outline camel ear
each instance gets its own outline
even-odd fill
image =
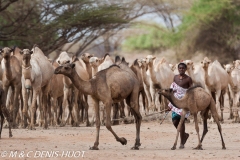
[[[70,66],[72,69],[75,68],[75,64],[73,63],[71,64],[70,65]]]
[[[10,52],[14,52],[14,48],[13,50],[11,47]]]
[[[33,54],[33,51],[28,52],[31,54]]]
[[[223,65],[223,66],[226,70],[226,65],[224,64]]]
[[[153,60],[157,58],[155,57],[154,55]]]

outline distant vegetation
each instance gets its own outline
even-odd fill
[[[175,13],[182,17],[182,23],[178,26],[173,29],[163,29],[163,27],[158,24],[151,25],[147,24],[137,25],[133,26],[137,29],[141,29],[141,34],[136,34],[127,38],[123,44],[123,48],[130,50],[149,50],[153,53],[157,53],[163,49],[167,49],[170,48],[178,51],[179,54],[186,56],[193,56],[196,51],[204,52],[208,55],[215,56],[224,56],[229,58],[227,59],[222,59],[222,63],[226,60],[239,58],[238,55],[240,52],[240,44],[239,40],[240,30],[240,3],[236,0],[195,0],[190,9],[180,13]]]

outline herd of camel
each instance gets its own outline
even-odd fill
[[[149,111],[166,110],[169,101],[178,107],[183,109],[183,115],[189,110],[195,119],[195,126],[198,136],[198,145],[195,149],[202,149],[202,141],[207,132],[207,126],[208,112],[211,111],[213,120],[217,123],[222,142],[222,149],[226,149],[222,134],[220,121],[223,121],[224,96],[228,94],[230,105],[230,119],[234,119],[234,122],[239,122],[238,108],[240,95],[240,60],[236,60],[231,64],[224,65],[224,67],[217,61],[212,61],[206,57],[199,63],[194,63],[190,60],[185,60],[187,67],[187,73],[192,79],[196,86],[189,89],[183,99],[179,100],[173,96],[173,91],[169,88],[172,82],[174,75],[178,74],[177,65],[171,65],[165,58],[159,59],[152,55],[136,60],[130,65],[125,59],[118,56],[114,59],[108,54],[101,58],[95,57],[91,54],[85,53],[79,57],[73,56],[66,52],[61,52],[55,61],[52,61],[47,58],[39,47],[35,45],[32,49],[21,49],[17,47],[12,48],[6,47],[0,49],[1,57],[0,77],[1,81],[0,86],[1,124],[0,137],[2,129],[4,118],[5,117],[9,125],[9,136],[12,137],[11,127],[16,128],[18,127],[34,129],[37,124],[47,130],[48,125],[57,126],[64,126],[68,123],[78,127],[80,123],[86,122],[86,126],[90,126],[94,122],[96,126],[96,139],[93,146],[89,149],[98,150],[99,140],[99,132],[102,118],[107,129],[113,134],[117,141],[124,145],[127,144],[127,139],[118,137],[111,127],[112,121],[118,115],[124,117],[124,104],[127,104],[130,114],[134,116],[136,125],[136,137],[134,146],[131,148],[137,150],[141,146],[140,139],[140,129],[142,117],[139,106],[139,96],[142,95],[142,104],[146,115]],[[202,138],[200,139],[197,117],[197,115],[200,110],[204,127]],[[89,102],[88,95],[90,95],[92,100],[95,113],[90,123],[88,115]],[[178,133],[172,149],[176,148],[180,127],[183,122],[184,118],[182,118],[178,127]],[[156,96],[162,105],[158,108],[156,104]],[[111,110],[113,107],[113,116],[111,119]],[[222,111],[219,117],[217,110]],[[104,104],[100,108],[100,102]]]

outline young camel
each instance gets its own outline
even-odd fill
[[[216,108],[215,102],[211,95],[206,91],[202,88],[198,86],[195,86],[188,89],[185,95],[182,99],[177,99],[174,95],[174,91],[171,89],[163,89],[158,92],[160,94],[167,98],[172,104],[178,108],[179,108],[183,109],[180,122],[179,123],[177,129],[177,134],[173,147],[170,149],[175,150],[176,148],[177,142],[182,124],[185,118],[186,114],[189,110],[194,117],[195,127],[198,137],[198,144],[196,148],[195,149],[201,150],[202,148],[202,143],[205,136],[208,131],[207,124],[208,114],[209,110],[210,110],[214,119],[217,124],[221,139],[222,143],[222,149],[226,149],[224,141],[222,135],[222,131],[218,115]],[[197,114],[200,110],[203,121],[203,132],[202,136],[200,141],[200,139],[198,122],[197,121]]]
[[[11,105],[10,112],[11,117],[12,115],[13,123],[13,128],[17,128],[16,119],[19,108],[18,99],[21,89],[21,66],[18,60],[15,56],[11,55],[13,51],[14,50],[7,47],[4,47],[4,48],[0,50],[1,55],[2,53],[3,59],[1,65],[3,72],[2,80],[5,97],[7,97],[9,89],[11,89],[8,87],[11,87],[13,92],[13,105]]]
[[[117,141],[123,145],[127,145],[127,139],[118,137],[116,133],[112,130],[111,125],[111,120],[110,115],[111,113],[112,103],[116,103],[122,101],[123,99],[127,99],[127,103],[131,106],[131,111],[135,117],[136,123],[136,138],[135,143],[132,149],[139,149],[140,143],[140,127],[142,118],[139,109],[138,101],[139,87],[139,83],[136,77],[130,73],[122,69],[115,65],[114,65],[107,69],[101,71],[96,74],[93,78],[88,81],[84,81],[84,80],[80,78],[75,69],[75,64],[74,63],[70,64],[65,64],[55,69],[55,74],[63,74],[71,79],[74,85],[81,91],[86,94],[91,95],[94,102],[95,111],[96,119],[96,129],[97,131],[96,136],[96,140],[93,147],[89,148],[92,150],[98,150],[99,140],[100,123],[99,106],[99,101],[102,101],[105,107],[106,115],[106,128],[113,134]]]

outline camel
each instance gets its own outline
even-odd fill
[[[90,124],[88,116],[88,107],[89,109],[88,102],[88,97],[76,88],[68,77],[64,76],[63,75],[64,90],[63,109],[63,118],[60,126],[65,126],[65,125],[70,113],[70,108],[73,108],[74,119],[75,123],[73,126],[79,126],[80,120],[79,113],[78,100],[80,100],[81,104],[79,105],[84,106],[85,112],[86,126],[90,126]],[[80,59],[75,63],[76,65],[76,70],[79,76],[81,76],[81,78],[85,80],[89,80],[89,76],[87,71],[85,67],[85,64],[82,59]],[[56,61],[61,65],[68,63],[72,63],[73,59],[77,58],[75,57],[77,56],[70,57],[67,52],[65,52],[65,51],[61,53]],[[73,106],[71,107],[69,103],[70,95],[71,92],[74,92],[74,97]],[[82,117],[81,117],[83,120],[83,108],[82,111]]]
[[[169,65],[166,61],[165,58],[162,58],[158,63],[154,64],[154,60],[157,58],[151,55],[148,55],[146,58],[148,65],[150,76],[150,90],[151,94],[154,104],[154,110],[157,110],[155,103],[155,97],[156,89],[161,88],[166,88],[170,86],[173,80],[174,76],[174,74],[171,69]],[[163,108],[160,107],[161,110],[168,108],[166,99],[164,99],[163,102]]]
[[[17,128],[16,119],[18,113],[19,107],[18,101],[18,97],[20,93],[21,89],[21,66],[17,58],[11,54],[14,50],[7,47],[5,47],[1,50],[0,51],[3,57],[1,64],[1,67],[3,71],[2,80],[5,97],[7,97],[9,89],[9,87],[11,87],[13,92],[13,104],[11,105],[10,112],[11,117],[12,115],[13,121],[13,128]]]
[[[140,88],[139,92],[140,90],[139,97],[141,93],[143,106],[145,113],[146,115],[149,111],[149,109],[147,105],[145,105],[149,102],[146,102],[147,98],[146,99],[146,94],[144,89],[143,78],[141,73],[141,69],[140,65],[143,65],[140,63],[138,63],[139,61],[137,58],[130,67],[134,73],[135,73],[140,83]]]
[[[9,125],[9,137],[10,137],[14,136],[12,134],[11,128],[12,124],[12,119],[10,118],[10,114],[7,108],[6,107],[6,99],[5,95],[6,95],[4,92],[2,82],[0,82],[0,125],[1,123],[0,132],[0,140],[1,138],[2,129],[4,120],[5,117],[9,124],[8,127]]]
[[[206,57],[205,57],[203,61],[201,61],[202,67],[204,70],[204,78],[206,86],[205,89],[207,89],[208,92],[211,93],[216,103],[217,109],[220,108],[221,112],[221,119],[219,120],[223,121],[224,100],[224,96],[227,90],[228,85],[229,81],[229,77],[227,73],[223,68],[220,63],[216,60],[214,62],[210,62],[212,61]]]
[[[63,75],[58,75],[54,74],[51,79],[50,84],[50,88],[49,95],[52,100],[51,114],[52,113],[53,113],[53,117],[51,119],[52,125],[54,126],[58,124],[59,110],[60,110],[59,105],[61,105],[62,104],[57,104],[58,100],[58,98],[62,97],[64,94],[63,87],[64,89],[63,79]],[[52,64],[54,69],[55,69],[60,66],[59,65],[57,62],[53,61]]]
[[[167,98],[172,104],[178,108],[181,108],[182,110],[181,120],[180,121],[177,128],[177,134],[173,147],[170,149],[175,150],[176,148],[177,142],[182,124],[185,118],[186,113],[189,111],[194,117],[195,127],[198,137],[198,144],[196,148],[195,149],[201,150],[202,148],[202,143],[205,136],[208,131],[207,123],[208,115],[209,110],[210,110],[214,119],[217,124],[221,139],[222,143],[222,149],[226,149],[224,141],[222,135],[222,131],[221,126],[220,124],[215,102],[211,95],[205,90],[199,86],[195,86],[188,89],[185,95],[182,99],[179,99],[174,96],[174,92],[173,89],[163,89],[158,92],[160,94]],[[200,139],[198,122],[197,121],[197,114],[200,110],[203,121],[203,133],[201,139],[200,141]]]
[[[84,62],[86,66],[86,69],[89,75],[90,80],[91,79],[93,74],[92,73],[92,69],[89,62],[90,58],[94,56],[93,55],[89,53],[83,53],[80,57]]]
[[[147,63],[145,58],[141,58],[143,59],[139,59],[138,62],[139,65],[141,69],[141,75],[142,77],[144,90],[146,94],[147,100],[147,104],[148,102],[146,109],[147,107],[148,111],[149,113],[149,109],[152,105],[153,104],[151,95],[150,90],[150,74],[149,72]]]
[[[226,64],[228,65],[224,65],[224,67],[227,72],[229,76],[229,89],[230,93],[233,103],[233,108],[230,104],[230,117],[228,118],[233,118],[234,116],[234,121],[235,123],[240,122],[239,117],[238,111],[237,107],[239,106],[240,90],[240,70],[233,65],[231,64]]]
[[[184,62],[187,66],[187,69],[186,74],[187,74],[191,77],[194,84],[195,85],[199,85],[203,87],[204,88],[205,88],[205,84],[206,86],[204,76],[204,71],[200,64],[194,64],[193,61],[189,60],[185,60]]]
[[[131,106],[131,111],[135,117],[136,123],[136,138],[135,143],[132,149],[139,149],[140,143],[140,127],[142,118],[139,109],[138,101],[139,87],[139,82],[136,77],[136,76],[129,72],[122,69],[115,65],[112,66],[107,69],[101,71],[96,74],[93,78],[88,81],[84,81],[77,73],[75,69],[75,63],[65,64],[55,69],[55,74],[63,74],[71,79],[71,80],[76,87],[85,94],[92,96],[93,101],[95,110],[96,120],[96,139],[93,147],[89,148],[92,150],[98,150],[99,140],[100,123],[99,106],[99,101],[102,101],[105,107],[106,115],[106,128],[113,134],[117,141],[123,145],[127,145],[127,139],[118,137],[116,133],[112,130],[110,114],[111,114],[112,103],[116,103],[122,101],[123,99],[127,99],[127,104]]]
[[[109,54],[105,54],[103,58],[93,57],[92,56],[89,60],[89,63],[92,68],[92,77],[96,75],[97,73],[98,72],[109,67],[114,64],[114,62],[110,56]],[[105,118],[104,107],[101,106],[100,108],[101,112],[101,124],[104,124]],[[92,126],[93,124],[95,119],[95,115],[93,115],[92,120]],[[116,104],[114,105],[116,105],[113,109],[115,112],[115,108],[119,106]],[[117,122],[115,123],[115,120],[113,124],[118,124],[117,123]],[[115,117],[113,117],[113,119],[118,119]],[[115,115],[114,113],[113,115]]]
[[[48,124],[47,119],[48,114],[47,111],[49,110],[47,104],[47,100],[50,88],[50,81],[52,77],[54,71],[53,67],[39,47],[38,48],[35,44],[33,48],[31,51],[28,49],[24,49],[20,52],[23,56],[22,63],[22,91],[24,102],[23,113],[27,118],[30,122],[29,129],[33,130],[34,129],[35,130],[34,124],[35,120],[34,115],[36,111],[37,98],[39,95],[39,107],[41,118],[41,124],[44,120],[44,123],[43,128],[46,129],[48,128]],[[28,107],[28,93],[31,88],[33,92],[33,93],[31,105],[31,119],[29,116],[27,111]],[[26,123],[25,126],[26,128]]]

